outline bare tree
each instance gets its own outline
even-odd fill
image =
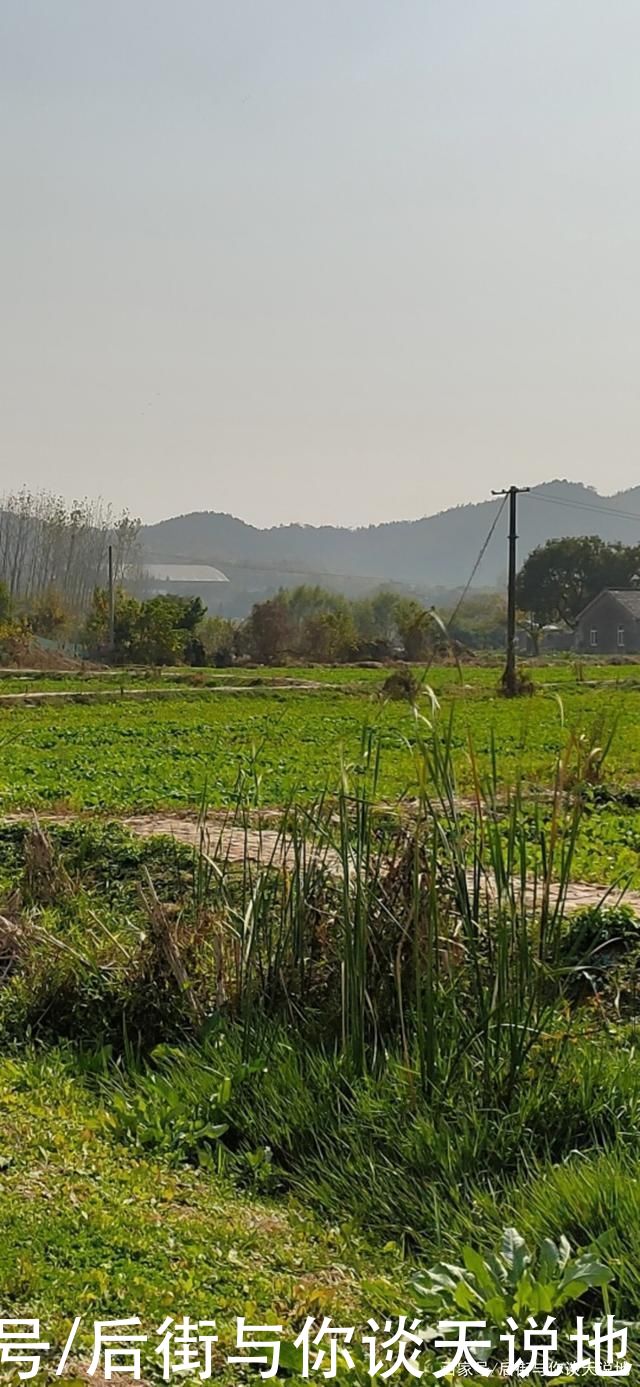
[[[119,584],[135,574],[139,567],[138,539],[140,523],[126,512],[115,514],[112,507],[101,502],[75,501],[69,505],[60,497],[45,491],[33,493],[25,488],[16,493],[5,495],[0,502],[0,580],[5,582],[13,599],[28,604],[54,589],[73,613],[81,613],[87,608],[96,587],[104,587],[107,583],[109,546],[113,545],[115,578]]]

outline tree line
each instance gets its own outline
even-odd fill
[[[503,648],[505,636],[505,602],[502,594],[467,593],[461,611],[441,608],[439,617],[415,597],[388,587],[356,600],[306,583],[255,604],[247,618],[239,621],[207,614],[199,599],[160,596],[141,600],[126,589],[140,577],[139,522],[124,512],[119,515],[102,503],[79,502],[69,505],[51,493],[22,490],[0,500],[0,632],[3,648],[21,645],[30,633],[53,637],[73,630],[89,656],[124,663],[230,664],[239,659],[275,665],[290,660],[335,663],[361,659],[423,661],[451,641],[473,650]],[[551,540],[530,552],[517,577],[517,604],[536,645],[543,626],[560,622],[572,628],[584,606],[604,588],[626,588],[640,572],[640,545],[610,544],[594,535]],[[109,545],[113,550],[117,594],[114,647],[110,645],[107,575]]]
[[[329,663],[396,658],[417,662],[427,659],[439,648],[448,648],[451,636],[439,615],[416,599],[389,589],[382,589],[370,596],[352,600],[318,586],[302,585],[278,593],[273,597],[254,605],[248,617],[233,627],[219,618],[211,618],[203,624],[202,637],[208,655],[219,661],[244,657],[261,664],[277,664],[290,660]]]
[[[112,545],[115,579],[121,583],[132,573],[139,561],[138,542],[140,523],[126,512],[115,514],[111,507],[101,502],[80,501],[69,504],[51,492],[22,490],[0,499],[0,578],[15,609],[26,611],[50,594],[73,615],[86,612],[95,590],[107,583],[109,545]]]
[[[157,596],[143,603],[121,592],[116,602],[116,661],[169,663],[174,660],[224,665],[243,658],[261,664],[278,664],[289,660],[328,663],[399,658],[418,663],[454,644],[471,650],[504,649],[506,618],[504,596],[494,593],[468,594],[460,611],[442,608],[438,616],[416,598],[385,587],[372,595],[352,600],[318,586],[300,585],[255,604],[246,620],[238,621],[197,611],[191,600]],[[517,607],[537,646],[541,630],[546,624],[561,623],[572,629],[582,609],[604,588],[627,588],[640,572],[640,546],[608,543],[597,536],[556,538],[533,550],[520,569],[517,580]],[[108,604],[106,592],[96,592],[86,631],[88,654],[107,656]],[[187,619],[181,601],[190,609]]]
[[[140,600],[120,588],[115,599],[114,644],[110,646],[108,592],[103,588],[95,591],[82,638],[87,654],[96,659],[110,659],[118,663],[230,665],[239,660],[275,665],[290,661],[326,663],[399,658],[416,663],[450,649],[451,643],[462,645],[504,643],[504,601],[492,594],[469,602],[465,626],[455,621],[448,630],[445,619],[416,599],[387,589],[353,601],[319,586],[302,585],[255,604],[247,618],[241,621],[206,614],[200,599],[165,595]]]

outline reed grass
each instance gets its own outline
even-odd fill
[[[425,1094],[442,1092],[472,1069],[486,1101],[512,1096],[562,997],[565,978],[562,955],[563,922],[583,804],[575,774],[585,763],[584,743],[569,735],[555,768],[550,808],[532,807],[519,783],[506,790],[494,745],[489,775],[481,778],[472,744],[468,748],[474,795],[463,801],[455,778],[452,716],[442,720],[434,697],[431,718],[416,714],[413,781],[400,806],[380,805],[380,741],[374,729],[364,729],[358,763],[343,767],[338,797],[321,796],[310,808],[286,805],[275,831],[254,830],[261,787],[245,775],[238,782],[236,803],[216,841],[209,839],[203,803],[200,843],[193,860],[194,928],[204,940],[215,941],[217,1001],[246,1028],[246,1054],[261,1017],[276,1019],[345,1056],[359,1075],[380,1070],[391,1052],[400,1051]],[[240,838],[241,866],[220,848]]]

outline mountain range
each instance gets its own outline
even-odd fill
[[[480,503],[462,505],[415,520],[393,521],[357,528],[292,524],[260,529],[228,514],[207,510],[174,517],[142,528],[141,541],[147,559],[211,564],[224,571],[233,586],[248,591],[263,591],[298,582],[330,580],[331,587],[362,588],[392,582],[425,593],[464,586],[496,518],[502,499],[493,497]],[[640,543],[640,486],[607,497],[581,483],[556,480],[537,486],[518,498],[518,563],[535,547],[554,537],[596,534],[609,541]],[[507,509],[505,504],[475,575],[474,586],[486,588],[502,585],[506,569]]]

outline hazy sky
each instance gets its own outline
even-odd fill
[[[566,476],[613,490],[639,482],[640,368],[640,2],[634,0],[11,0],[0,0],[1,326],[0,393],[1,489],[27,483],[74,495],[102,495],[150,520],[190,509],[229,510],[260,525],[291,520],[352,523],[416,516],[486,494],[491,486]]]

